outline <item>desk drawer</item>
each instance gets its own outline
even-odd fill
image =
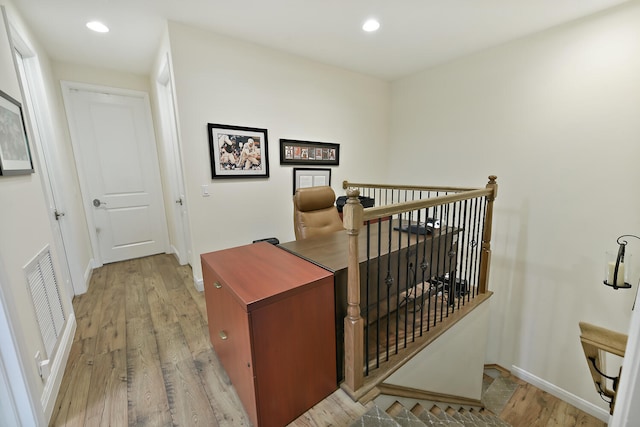
[[[251,352],[249,322],[249,316],[243,307],[232,296],[224,282],[209,267],[204,267],[203,271],[209,333],[211,342],[218,357],[235,388],[249,415],[254,423],[257,418],[255,394],[255,386],[254,365]]]

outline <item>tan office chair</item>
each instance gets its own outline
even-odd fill
[[[335,194],[331,187],[327,186],[318,186],[320,187],[299,188],[293,198],[294,210],[294,229],[296,240],[300,240],[311,237],[335,232],[344,229],[342,221],[334,204],[335,200]]]

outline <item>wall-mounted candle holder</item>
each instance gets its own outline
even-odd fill
[[[621,235],[617,240],[619,247],[617,253],[607,252],[605,256],[604,284],[613,288],[614,289],[626,289],[631,288],[631,284],[627,282],[628,278],[628,270],[625,266],[625,249],[628,242],[624,238],[629,236],[640,240],[640,237],[633,235]]]

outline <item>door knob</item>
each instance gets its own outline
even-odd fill
[[[92,203],[93,203],[94,207],[99,207],[104,204],[105,206],[106,204],[106,202],[101,202],[98,198],[94,199]]]

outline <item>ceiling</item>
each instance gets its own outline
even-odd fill
[[[592,14],[628,1],[625,0],[210,0],[13,0],[14,5],[31,30],[54,60],[149,75],[166,20],[172,20],[355,71],[389,80],[393,80],[450,60]],[[112,29],[108,34],[91,33],[84,25],[88,20],[100,20]],[[369,17],[376,17],[382,23],[378,32],[366,34],[361,28],[363,22]]]

